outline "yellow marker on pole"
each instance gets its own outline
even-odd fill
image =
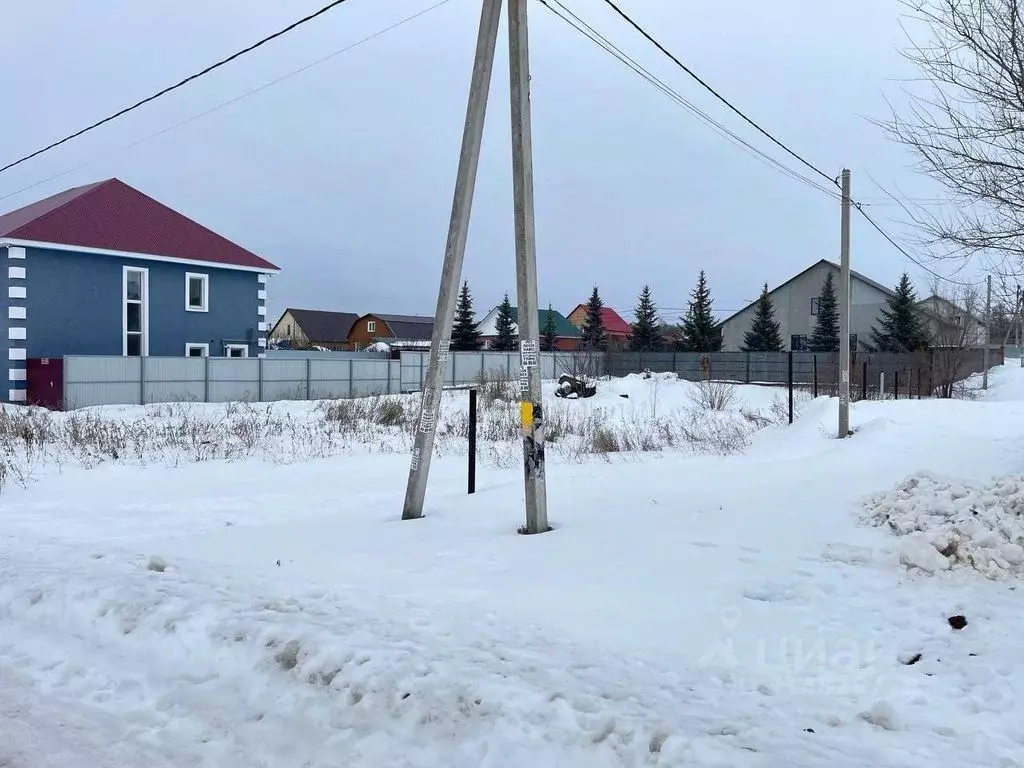
[[[532,402],[524,401],[521,404],[521,426],[524,433],[525,434],[532,432],[533,426],[533,406]]]

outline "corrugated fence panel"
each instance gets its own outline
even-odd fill
[[[484,356],[478,353],[457,352],[452,354],[454,369],[454,379],[458,382],[470,383],[479,381],[482,377],[484,372]]]
[[[307,360],[296,357],[291,359],[264,359],[262,363],[262,399],[266,401],[285,400],[305,400],[307,387]]]
[[[354,359],[350,361],[352,372],[352,386],[351,397],[359,397],[385,394],[389,393],[390,377],[389,379],[390,360],[360,360]]]
[[[141,404],[141,359],[122,357],[91,357],[69,356],[64,359],[65,392],[64,397],[67,409],[112,404]]]
[[[206,365],[209,358],[193,358],[150,357],[141,359],[144,382],[143,394],[145,403],[203,401],[207,399],[206,382]]]
[[[259,387],[259,359],[209,358],[208,402],[258,401],[260,396]]]
[[[322,360],[310,359],[310,394],[312,399],[343,399],[351,396],[353,380],[353,373],[352,364],[358,361],[350,360]]]

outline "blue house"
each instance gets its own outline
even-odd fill
[[[0,398],[16,403],[27,400],[28,360],[76,355],[133,356],[262,356],[266,343],[266,277],[279,271],[276,266],[114,178],[65,191],[0,217],[0,258],[7,268],[7,290],[0,293],[0,344],[7,344],[9,388],[0,388]]]

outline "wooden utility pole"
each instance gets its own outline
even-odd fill
[[[988,274],[986,282],[987,287],[986,292],[985,327],[985,341],[983,355],[983,375],[982,390],[988,390],[988,374],[990,354],[989,349],[991,341],[991,274]],[[965,323],[969,323],[969,318],[965,318]]]
[[[850,405],[850,333],[851,295],[850,250],[851,184],[849,169],[843,169],[841,176],[842,199],[841,214],[840,290],[840,340],[839,362],[840,368],[838,434],[838,439],[845,439],[850,433],[849,409]]]

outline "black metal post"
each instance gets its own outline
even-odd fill
[[[469,391],[469,432],[468,439],[469,443],[468,448],[468,494],[475,494],[476,475],[477,413],[477,389],[471,388]]]
[[[792,424],[794,419],[794,387],[793,364],[793,353],[791,349],[788,354],[788,395],[789,417],[789,424]]]
[[[894,369],[894,399],[897,400],[899,399],[899,373],[898,369]]]
[[[917,370],[917,381],[918,399],[920,400],[922,397],[922,373],[920,367]]]
[[[817,357],[815,354],[812,358],[813,380],[813,397],[816,398],[818,397],[818,376]]]
[[[868,400],[868,362],[866,359],[863,364],[862,373],[862,400]]]

